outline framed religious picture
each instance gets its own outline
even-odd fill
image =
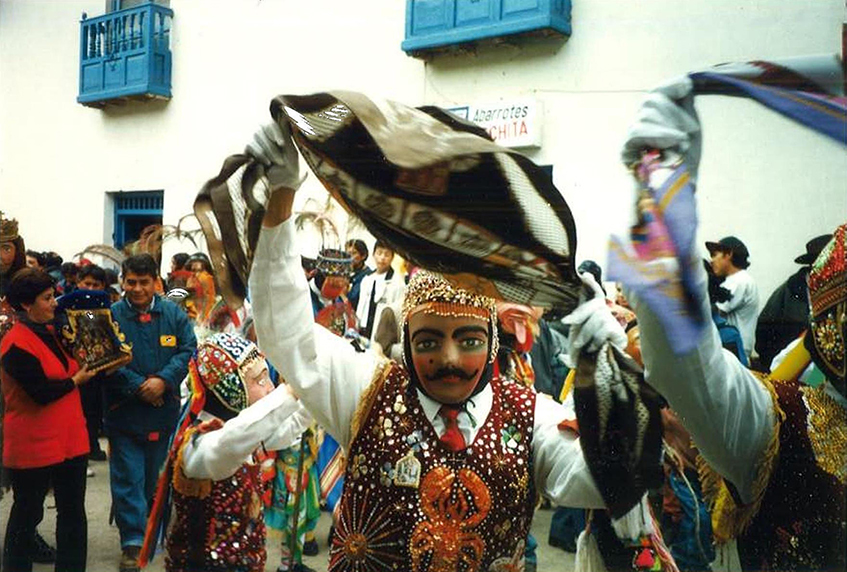
[[[100,292],[78,292],[67,296],[71,298],[64,309],[67,321],[63,328],[63,335],[80,366],[87,365],[89,370],[95,372],[117,368],[130,362],[132,358],[131,346],[127,343],[117,324],[112,318],[108,305],[99,299]],[[60,298],[60,307],[64,304]]]

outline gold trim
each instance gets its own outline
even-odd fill
[[[752,489],[753,499],[749,504],[738,506],[735,502],[723,477],[712,468],[702,456],[698,454],[696,462],[704,498],[710,506],[713,533],[718,544],[722,544],[743,533],[758,513],[766,490],[779,456],[780,430],[786,416],[782,410],[772,380],[764,375],[752,371],[771,395],[775,420],[774,431],[758,464]]]
[[[815,456],[816,463],[822,470],[836,478],[842,486],[847,484],[847,411],[832,397],[825,392],[825,385],[814,388],[808,387],[802,387],[803,400],[808,410],[807,419],[808,436]]]
[[[189,428],[184,433],[182,443],[178,451],[174,464],[172,482],[174,490],[185,496],[198,498],[202,499],[207,497],[211,493],[212,485],[212,479],[193,479],[186,476],[183,470],[183,461],[185,448],[196,432],[196,428]]]
[[[344,444],[347,448],[352,444],[371,410],[378,394],[385,382],[392,369],[393,362],[387,359],[382,359],[375,370],[371,383],[360,398],[355,413],[351,422],[351,432],[350,443]]]

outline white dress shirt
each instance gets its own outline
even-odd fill
[[[254,451],[261,445],[268,451],[281,449],[291,446],[310,425],[313,419],[286,386],[281,385],[272,392],[240,412],[237,416],[227,421],[222,428],[198,435],[187,443],[183,452],[183,471],[188,478],[220,480],[227,478],[236,472],[244,463],[251,462]]]
[[[384,363],[374,352],[357,353],[347,342],[314,323],[307,284],[299,263],[293,220],[289,219],[276,227],[263,228],[257,245],[249,282],[259,346],[299,396],[314,418],[346,449],[352,443],[351,426],[360,398]],[[592,508],[602,508],[602,499],[593,482],[583,456],[578,437],[558,429],[558,423],[567,418],[574,418],[573,412],[552,400],[540,398],[536,400],[532,449],[534,477],[538,491],[559,505]],[[491,387],[481,392],[469,406],[479,428],[491,410]],[[424,408],[438,435],[443,434],[444,426],[434,402]],[[465,412],[457,420],[468,444],[472,443],[476,432]]]

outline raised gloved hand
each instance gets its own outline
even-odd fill
[[[253,138],[246,146],[245,153],[266,166],[266,174],[271,192],[279,188],[298,189],[305,178],[300,176],[299,157],[296,147],[291,137],[290,128],[287,121],[283,120],[281,125],[276,122],[265,124],[254,133]]]
[[[638,112],[635,121],[630,127],[621,154],[623,162],[628,166],[640,160],[642,151],[652,149],[674,151],[683,157],[691,174],[695,179],[700,158],[701,144],[701,129],[693,103],[692,80],[687,76],[681,76],[653,90],[647,95]]]
[[[584,351],[591,353],[598,351],[604,343],[608,342],[622,351],[627,345],[627,337],[623,329],[613,316],[605,301],[605,296],[601,288],[592,275],[586,272],[579,275],[584,285],[583,294],[584,299],[581,303],[573,312],[561,320],[570,327],[567,346],[572,368],[576,364],[580,353]]]

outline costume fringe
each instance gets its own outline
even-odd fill
[[[394,363],[390,360],[384,358],[377,366],[370,384],[361,397],[358,404],[351,423],[351,434],[350,443],[344,444],[345,447],[349,447],[358,434],[362,424],[367,418],[379,392],[390,372]]]
[[[183,460],[185,448],[187,444],[191,439],[197,429],[192,427],[185,432],[182,442],[177,452],[173,470],[172,483],[174,490],[187,497],[194,497],[202,499],[208,497],[211,492],[212,486],[212,479],[193,479],[186,476],[183,469]]]
[[[758,513],[769,481],[779,456],[780,430],[786,414],[782,411],[772,380],[764,375],[753,372],[771,395],[775,420],[774,430],[757,469],[753,487],[753,499],[751,503],[741,506],[736,504],[722,476],[713,469],[702,456],[698,454],[696,462],[704,498],[710,507],[713,532],[717,544],[723,544],[743,533]]]

